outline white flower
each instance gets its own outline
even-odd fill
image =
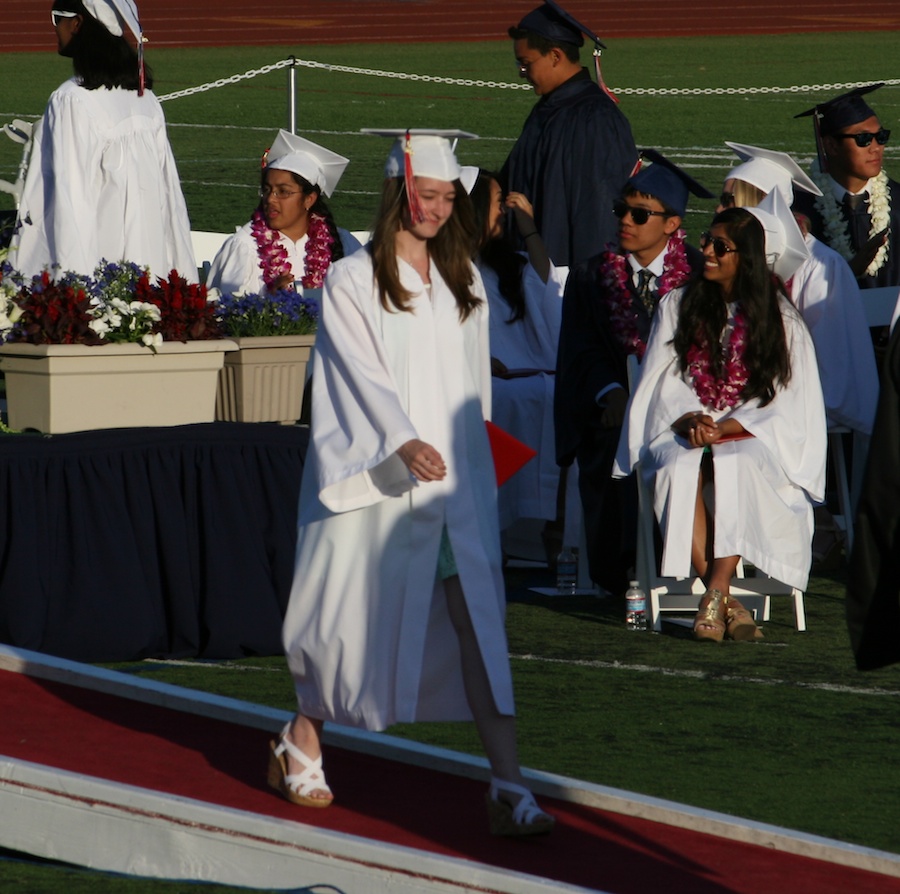
[[[88,324],[90,329],[92,329],[97,335],[103,336],[111,330],[105,319],[101,318],[95,318]]]
[[[159,333],[155,334],[145,333],[141,340],[144,345],[148,347],[161,347],[163,343],[163,336]]]
[[[815,206],[823,218],[825,225],[825,242],[848,261],[854,256],[850,241],[846,222],[841,212],[841,207],[836,200],[827,175],[821,171],[817,159],[810,168],[811,177],[824,195],[815,197]],[[890,205],[887,188],[888,178],[886,172],[883,170],[869,182],[869,210],[871,217],[869,239],[890,225]],[[888,253],[888,243],[884,242],[865,271],[868,276],[875,276],[884,264]]]

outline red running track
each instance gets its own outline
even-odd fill
[[[538,0],[496,0],[488,5],[478,0],[303,0],[214,0],[138,0],[142,24],[151,47],[219,46],[288,44],[306,47],[340,43],[498,40],[535,5]],[[695,0],[647,0],[639,5],[624,3],[598,5],[595,0],[566,0],[565,8],[604,38],[774,34],[827,31],[884,31],[900,29],[900,4],[895,0],[868,0],[864,5],[847,0],[794,0],[790,4],[773,0],[737,0],[712,4]],[[42,0],[3,0],[5,28],[0,29],[0,51],[55,51],[55,40],[49,20],[50,4]]]
[[[259,730],[158,707],[107,694],[3,671],[0,676],[0,754],[74,772],[266,815],[479,862],[617,894],[760,894],[899,894],[900,880],[581,806],[543,798],[543,804],[557,817],[558,825],[552,836],[528,841],[493,838],[488,833],[481,783],[333,747],[327,754],[328,779],[336,792],[336,804],[325,810],[303,810],[284,801],[264,785],[268,736]]]

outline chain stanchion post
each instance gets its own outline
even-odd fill
[[[288,72],[288,128],[291,134],[296,134],[297,126],[297,106],[296,81],[297,61],[296,57],[292,56],[289,61]]]

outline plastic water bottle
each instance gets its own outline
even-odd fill
[[[557,557],[557,591],[559,595],[574,595],[576,591],[577,577],[577,558],[573,551],[570,547],[564,546],[562,550]]]
[[[630,581],[625,595],[626,603],[626,626],[628,630],[639,631],[647,631],[646,593],[640,588],[638,581]]]

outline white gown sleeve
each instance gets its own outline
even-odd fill
[[[334,264],[326,280],[314,360],[312,416],[320,501],[331,511],[342,512],[366,506],[410,490],[415,482],[395,451],[418,435],[398,395],[377,319],[383,313],[373,279],[370,261],[357,255]]]
[[[264,287],[261,270],[255,246],[245,233],[244,228],[228,238],[223,244],[212,261],[207,279],[207,285],[212,288],[216,288],[226,294],[242,294],[261,293]]]

